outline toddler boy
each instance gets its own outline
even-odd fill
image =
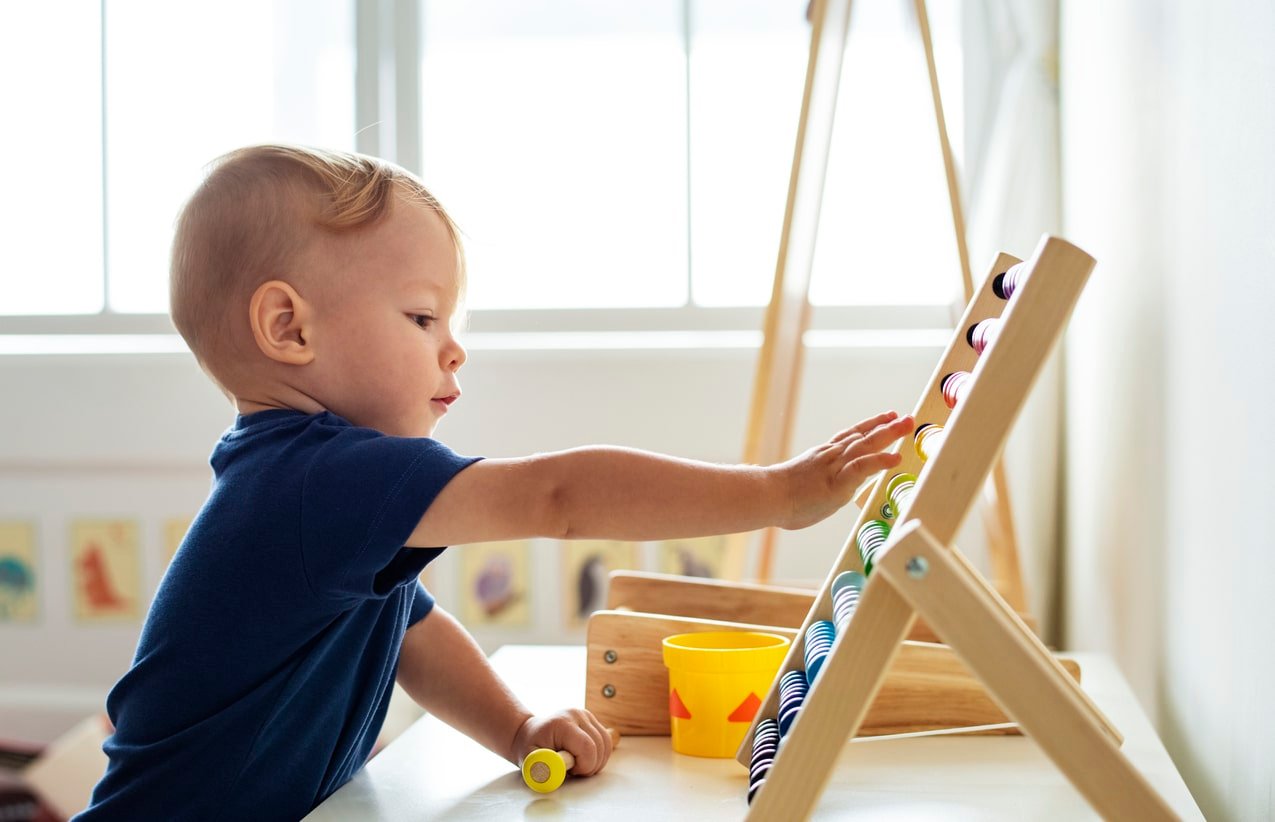
[[[214,485],[155,595],[131,668],[110,693],[106,708],[117,729],[103,746],[111,762],[81,819],[299,819],[362,768],[380,729],[395,680],[425,708],[515,764],[539,746],[572,752],[577,776],[601,771],[611,752],[610,736],[591,712],[575,709],[534,717],[495,675],[477,644],[416,580],[424,567],[448,545],[532,537],[655,540],[814,524],[843,506],[866,476],[899,463],[885,448],[912,429],[912,420],[887,413],[862,422],[790,461],[771,467],[713,465],[622,448],[590,447],[513,459],[462,457],[430,436],[461,394],[457,374],[467,357],[453,330],[466,280],[457,226],[418,180],[403,169],[366,156],[285,146],[256,146],[219,158],[180,214],[171,261],[171,317],[201,366],[238,409],[237,418],[213,449]]]

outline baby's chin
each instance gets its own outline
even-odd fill
[[[378,431],[383,434],[396,437],[419,438],[431,437],[439,421],[432,418],[415,417],[404,419],[356,419],[348,417],[349,422],[359,427],[368,428]]]
[[[395,435],[399,436],[421,438],[425,438],[432,437],[439,424],[440,420],[432,418],[432,415],[425,415],[427,418],[417,418],[407,422],[403,423],[401,432]]]

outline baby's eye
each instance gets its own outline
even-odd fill
[[[433,322],[434,318],[428,315],[414,314],[409,314],[409,318],[417,325],[422,328],[426,328]]]

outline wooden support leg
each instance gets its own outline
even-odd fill
[[[984,683],[1006,711],[1033,738],[1101,815],[1109,819],[1167,820],[1176,818],[1171,809],[1123,754],[1094,716],[1092,704],[1081,699],[1067,676],[1039,641],[1012,626],[1000,605],[941,544],[935,541],[917,520],[902,526],[892,547],[875,569],[926,619]]]
[[[1037,653],[1046,655],[1053,665],[1061,667],[1061,662],[1044,646],[1031,627],[1022,618],[1007,607],[1001,607],[1000,614],[1003,618],[1002,623],[1007,630],[1018,633],[1018,640],[1036,649]],[[970,584],[982,590],[986,599],[993,603],[993,610],[999,604],[997,591],[975,568],[964,555],[954,549],[946,549],[945,556],[961,568]],[[1107,734],[1114,745],[1118,746],[1123,743],[1123,737],[1119,731],[1092,701],[1079,685],[1072,681],[1071,690],[1076,699],[1080,701],[1093,719]]]

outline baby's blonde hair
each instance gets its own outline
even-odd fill
[[[311,242],[323,234],[339,235],[375,224],[387,211],[396,193],[441,215],[455,243],[462,290],[464,283],[464,263],[459,231],[446,211],[414,175],[395,165],[363,154],[284,145],[260,145],[237,149],[211,162],[204,180],[184,206],[177,221],[170,266],[170,313],[174,324],[206,372],[227,393],[232,360],[248,328],[247,305],[259,284],[294,273],[291,267]]]

